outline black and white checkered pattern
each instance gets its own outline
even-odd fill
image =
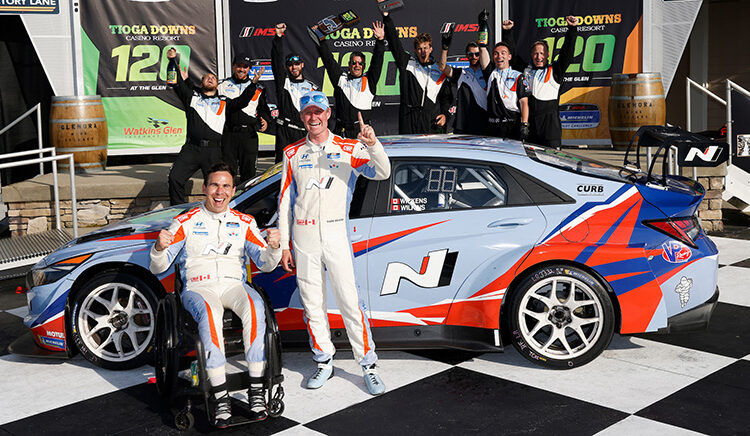
[[[282,417],[224,431],[260,434],[304,435],[309,434],[514,434],[523,433],[556,434],[747,434],[750,430],[748,410],[750,392],[750,241],[713,237],[720,250],[720,301],[707,331],[680,334],[616,336],[607,350],[590,364],[572,370],[558,371],[543,369],[526,361],[510,347],[503,353],[480,354],[445,350],[414,352],[380,352],[379,369],[389,391],[377,398],[367,394],[360,369],[347,350],[339,353],[335,362],[335,377],[318,390],[306,390],[303,383],[315,368],[308,352],[284,352],[285,396],[286,409]],[[161,405],[153,385],[145,383],[154,371],[149,367],[119,373],[98,369],[79,357],[64,362],[28,359],[10,355],[5,350],[0,358],[0,434],[47,434],[81,432],[92,433],[164,434],[175,433],[170,412]],[[26,331],[22,323],[24,297],[4,288],[0,292],[0,345],[3,351],[12,340]],[[197,412],[196,432],[211,432],[204,414]]]

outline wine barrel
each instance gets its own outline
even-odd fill
[[[666,106],[661,73],[637,73],[635,74],[616,74],[612,76],[609,101],[609,126],[612,143],[615,149],[626,149],[640,126],[647,125],[666,125]]]
[[[106,168],[108,137],[108,130],[102,101],[100,96],[52,96],[50,119],[50,142],[56,149],[57,154],[74,154],[75,173],[84,173],[101,171]],[[68,161],[58,161],[59,169],[66,171],[70,171]]]

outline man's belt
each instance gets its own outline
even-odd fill
[[[290,120],[287,118],[277,118],[276,123],[281,126],[283,127],[287,127],[292,129],[302,131],[306,131],[306,129],[295,124]]]
[[[203,139],[199,139],[191,138],[189,142],[200,147],[220,147],[221,145],[220,141],[216,141]]]

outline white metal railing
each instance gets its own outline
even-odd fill
[[[62,228],[60,211],[59,188],[57,170],[57,161],[68,159],[70,166],[70,192],[71,200],[74,237],[78,237],[78,227],[76,197],[74,162],[74,158],[73,154],[56,155],[56,151],[54,147],[37,149],[0,155],[0,160],[50,152],[52,156],[29,159],[2,164],[0,164],[0,170],[8,168],[37,163],[41,165],[46,162],[52,162],[52,170],[54,190],[54,194],[56,225],[57,230]]]
[[[36,112],[37,122],[37,127],[38,149],[39,158],[43,158],[43,151],[42,153],[43,146],[41,110],[41,104],[39,103],[17,118],[12,122],[1,130],[0,131],[0,136],[20,122],[23,119],[29,115],[33,112]],[[44,175],[43,162],[39,162],[39,175]]]

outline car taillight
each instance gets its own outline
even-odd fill
[[[692,247],[697,248],[694,240],[700,233],[701,228],[696,216],[691,217],[675,218],[659,220],[652,220],[644,221],[643,224],[647,226],[663,233]]]

